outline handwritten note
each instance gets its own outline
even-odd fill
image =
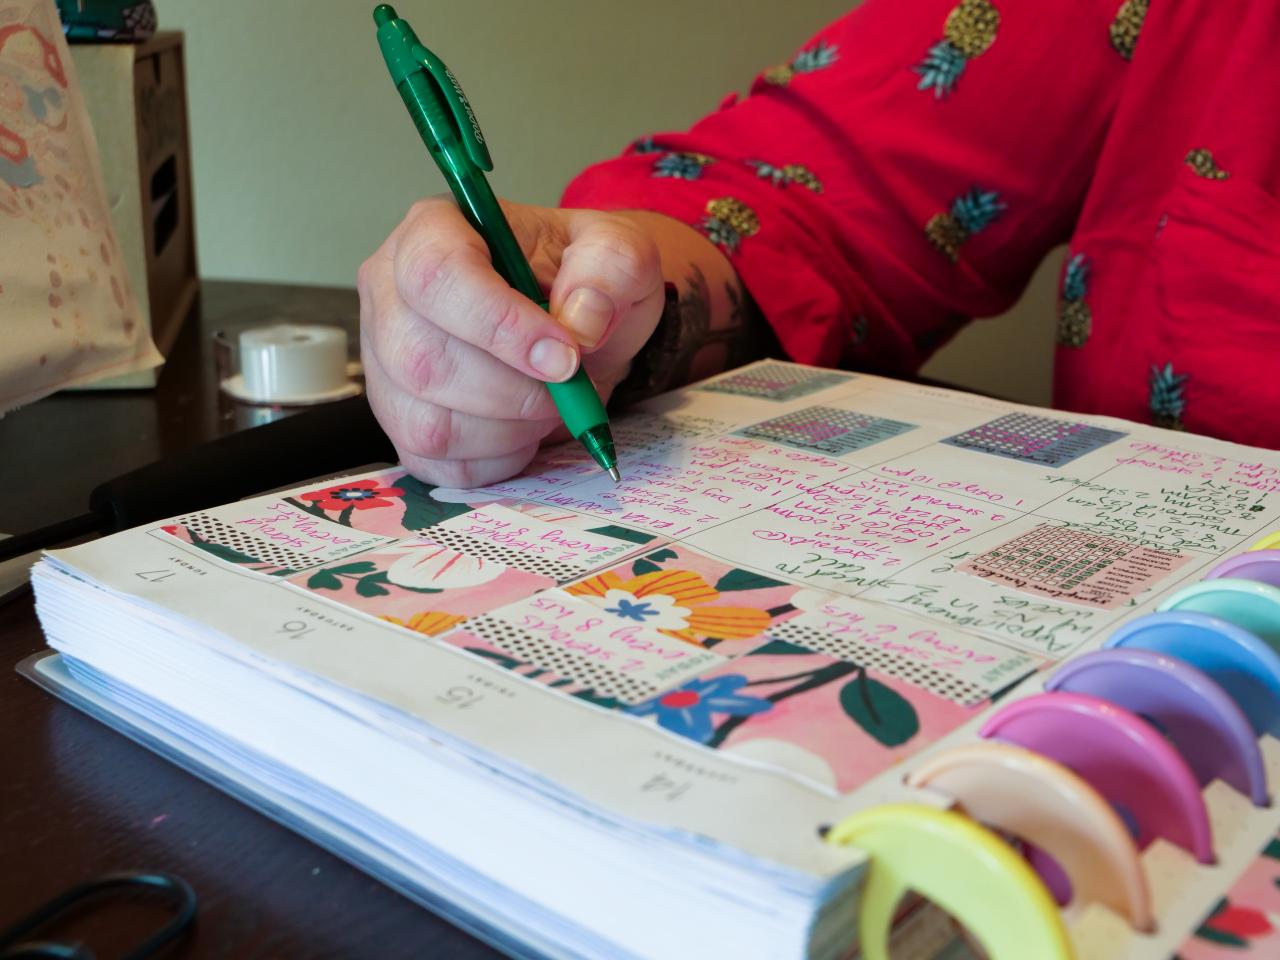
[[[1146,465],[1130,464],[1113,469],[1093,481],[1068,477],[1045,477],[1045,482],[1059,491],[1059,497],[1039,511],[1040,515],[1069,522],[1072,526],[1113,537],[1137,546],[1148,546],[1165,550],[1218,554],[1237,546],[1280,516],[1280,499],[1230,481],[1230,471],[1221,480],[1173,472],[1154,476]]]
[[[998,643],[961,632],[894,609],[846,597],[823,596],[813,591],[814,597],[802,613],[773,627],[771,635],[905,680],[965,705],[981,701],[997,690],[1048,662]],[[796,600],[803,603],[805,595],[798,595]]]
[[[605,606],[592,605],[559,590],[550,590],[502,608],[490,615],[515,629],[510,636],[496,641],[511,652],[544,668],[599,689],[611,686],[601,682],[601,670],[623,682],[615,689],[628,701],[643,699],[680,684],[684,680],[726,662],[726,657],[671,637],[608,610]]]
[[[270,498],[259,498],[221,506],[204,512],[244,535],[323,561],[339,559],[387,542],[392,538],[360,531],[301,510],[283,501]]]
[[[634,414],[612,420],[611,428],[617,447],[624,452],[640,449],[651,450],[671,442],[711,436],[727,431],[733,424],[721,419],[692,413],[671,412],[660,416]]]
[[[542,502],[560,506],[677,539],[777,502],[798,492],[806,492],[852,469],[828,457],[797,450],[787,450],[756,440],[727,436],[701,440],[695,440],[659,449],[654,455],[628,459],[623,482],[616,485],[605,476],[538,498]]]
[[[1117,464],[1135,467],[1148,472],[1214,481],[1263,494],[1280,492],[1280,467],[1251,457],[1245,460],[1236,460],[1202,451],[1181,448],[1153,441],[1134,439],[1123,446],[1116,459]]]
[[[450,502],[477,502],[484,499],[512,498],[530,500],[545,500],[567,489],[591,480],[603,481],[602,471],[580,444],[574,442],[541,449],[527,468],[514,478],[484,487],[467,490],[440,488],[432,492],[434,498]],[[658,416],[633,415],[614,420],[611,425],[619,458],[620,471],[624,477],[631,477],[643,468],[644,463],[678,443],[694,441],[729,428],[729,423],[712,417],[674,412]]]
[[[871,585],[859,594],[858,600],[892,606],[929,621],[1051,659],[1060,660],[1103,627],[1114,622],[1122,613],[1022,592],[1011,585],[992,582],[963,571],[961,567],[969,559],[996,544],[1003,529],[979,539],[971,550],[960,546]],[[1030,528],[1025,519],[1013,532]]]
[[[937,492],[869,471],[844,477],[696,536],[689,542],[720,556],[753,565],[756,569],[842,593],[853,593],[907,565],[974,534],[988,530],[1008,520],[1011,514],[982,500]]]
[[[496,546],[515,554],[539,557],[580,567],[584,572],[614,562],[627,554],[644,548],[643,544],[591,532],[585,528],[594,523],[577,514],[546,509],[532,513],[518,511],[499,504],[490,504],[441,523],[437,527],[463,534],[479,542]]]

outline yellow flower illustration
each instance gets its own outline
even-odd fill
[[[645,624],[669,636],[698,645],[704,639],[740,640],[759,636],[769,625],[772,619],[766,611],[752,608],[714,605],[722,596],[697,573],[679,570],[657,570],[624,581],[616,572],[608,571],[566,588],[568,592],[621,617]]]
[[[393,616],[383,616],[379,618],[385,621],[427,635],[433,636],[441,634],[467,619],[466,616],[452,614],[442,611],[425,611],[411,616],[407,622]]]

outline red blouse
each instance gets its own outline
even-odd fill
[[[793,360],[901,373],[912,371],[971,318],[999,314],[1015,303],[1036,267],[1054,246],[1069,243],[1058,303],[1054,404],[1072,410],[1110,414],[1274,448],[1280,446],[1280,7],[1278,0],[1155,0],[1079,0],[869,0],[818,34],[791,62],[760,75],[747,98],[733,97],[687,132],[645,137],[620,157],[589,168],[566,189],[566,206],[655,209],[699,228],[726,252]]]

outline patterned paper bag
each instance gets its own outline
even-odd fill
[[[139,315],[110,220],[96,144],[53,0],[0,0],[0,359],[0,414],[62,388],[154,366],[162,362]]]

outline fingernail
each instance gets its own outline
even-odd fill
[[[613,302],[600,291],[585,286],[572,292],[567,298],[561,310],[559,317],[560,322],[570,330],[581,345],[585,347],[594,347],[604,335],[613,314]]]
[[[529,363],[544,380],[551,382],[560,382],[569,378],[576,370],[578,358],[576,352],[568,345],[554,338],[545,338],[536,342],[530,350]]]

